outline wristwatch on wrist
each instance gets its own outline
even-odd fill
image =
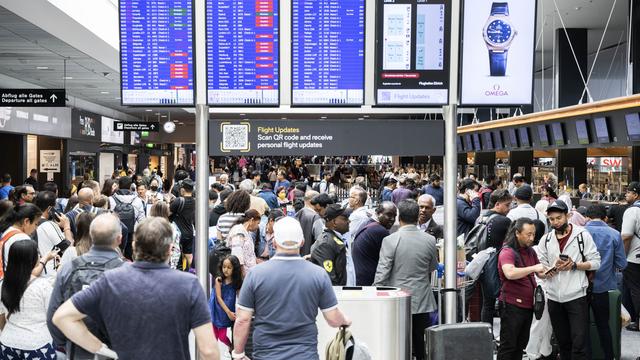
[[[577,270],[577,264],[578,263],[574,262],[573,261],[572,270]]]
[[[488,49],[490,69],[490,76],[506,76],[507,59],[508,51],[514,38],[517,34],[510,21],[509,16],[508,2],[494,2],[492,5],[490,15],[483,29],[483,37]]]
[[[231,354],[233,360],[234,359],[244,359],[245,357],[245,352],[239,353],[237,353],[234,349]]]

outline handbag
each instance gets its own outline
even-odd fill
[[[545,296],[543,288],[539,285],[537,285],[534,289],[534,307],[533,309],[536,320],[540,320],[542,317],[544,312],[545,304]]]

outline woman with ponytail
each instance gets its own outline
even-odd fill
[[[9,257],[9,252],[12,245],[21,240],[28,240],[33,241],[30,236],[36,229],[38,225],[38,221],[43,213],[37,206],[27,203],[22,205],[18,205],[11,209],[9,209],[0,222],[0,247],[2,256],[0,258],[0,278],[4,277],[4,270],[6,269]],[[46,255],[42,262],[39,262],[34,269],[34,275],[38,276],[42,273],[45,264],[56,256],[56,252],[53,251]]]
[[[56,356],[52,338],[46,325],[46,314],[53,287],[48,279],[32,275],[40,265],[37,242],[31,240],[16,241],[9,250],[5,276],[2,282],[0,298],[0,327],[2,331],[0,335],[0,359],[36,359],[55,360]]]
[[[256,265],[255,243],[251,234],[256,232],[259,228],[261,217],[257,210],[249,209],[238,219],[233,227],[229,231],[227,238],[227,244],[231,249],[231,254],[236,256],[242,266],[242,270],[243,278],[248,273],[249,269]]]

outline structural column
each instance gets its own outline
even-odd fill
[[[489,175],[495,173],[495,168],[496,156],[495,152],[475,152],[475,159],[474,163],[479,167],[479,172],[478,176],[484,180]],[[484,169],[485,165],[487,168],[486,172]]]
[[[530,183],[532,178],[533,156],[533,149],[528,151],[511,151],[509,155],[509,161],[511,177],[513,177],[514,174],[519,172],[519,167],[524,167],[525,169],[523,174],[527,182]]]
[[[629,64],[628,68],[630,72],[628,78],[629,79],[627,88],[628,95],[640,93],[640,15],[640,0],[629,0],[629,13],[630,33],[628,38],[629,54],[628,52],[629,58],[628,60]]]
[[[557,158],[558,176],[558,181],[564,181],[566,186],[570,187],[572,184],[575,189],[580,183],[587,183],[587,165],[586,161],[587,153],[587,148],[578,148],[576,149],[559,149]],[[573,184],[566,182],[570,180],[570,175],[564,173],[564,168],[574,168],[574,177]]]
[[[556,107],[565,107],[588,101],[588,97],[586,92],[583,93],[587,76],[588,38],[588,29],[565,29],[561,28],[556,30],[556,48],[554,61],[556,70],[555,85],[556,92],[555,96],[556,102]]]

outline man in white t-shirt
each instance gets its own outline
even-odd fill
[[[640,182],[631,182],[628,186],[627,191],[625,196],[627,201],[631,206],[625,210],[623,217],[621,233],[624,245],[625,253],[627,256],[627,267],[623,273],[623,281],[626,288],[630,290],[631,299],[636,314],[640,314]],[[638,326],[639,320],[637,324],[632,324],[627,328],[630,330],[638,331]]]
[[[544,224],[545,228],[544,234],[548,232],[548,227],[546,215],[542,214],[533,207],[530,204],[533,194],[532,188],[528,185],[524,185],[516,189],[514,197],[515,197],[518,204],[516,208],[510,210],[507,217],[513,221],[516,221],[517,219],[526,217],[532,220],[540,220]]]

